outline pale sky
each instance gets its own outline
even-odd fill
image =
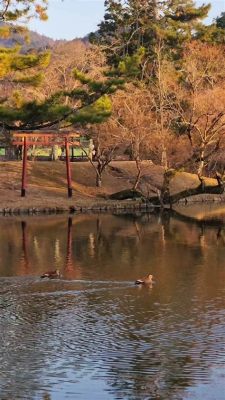
[[[30,29],[55,39],[73,39],[77,37],[83,37],[92,31],[95,31],[99,22],[103,19],[104,11],[104,0],[49,0],[49,10],[48,12],[49,18],[47,22],[42,22],[37,20],[30,22]],[[211,0],[212,7],[210,13],[210,20],[219,15],[223,11],[225,11],[225,0]],[[198,4],[202,4],[203,1],[207,4],[207,0],[196,0]]]

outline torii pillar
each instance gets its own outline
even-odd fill
[[[66,157],[66,161],[67,177],[68,193],[68,197],[71,198],[72,196],[72,183],[71,174],[70,163],[69,146],[68,139],[69,138],[65,137],[65,141]]]
[[[26,131],[27,132],[14,132],[13,145],[19,146],[17,145],[23,146],[22,176],[21,197],[26,197],[27,179],[27,148],[32,145],[40,145],[49,147],[52,143],[52,139],[55,139],[56,136],[55,133],[48,132],[34,133]],[[58,145],[65,146],[66,154],[66,169],[67,177],[68,197],[71,198],[72,196],[72,182],[70,164],[70,146],[73,148],[74,145],[80,146],[80,142],[74,142],[72,138],[79,137],[79,134],[61,134],[58,138],[62,140],[56,142]],[[69,140],[72,139],[72,142]],[[38,139],[37,141],[34,139]]]
[[[23,156],[22,173],[22,182],[21,193],[21,197],[25,197],[26,193],[27,177],[27,143],[26,136],[24,136],[23,141]]]

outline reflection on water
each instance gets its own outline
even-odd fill
[[[0,357],[0,399],[43,399],[48,400],[81,399],[166,399],[224,399],[225,349],[225,227],[223,219],[195,220],[187,214],[182,217],[174,212],[174,214],[129,216],[97,215],[81,215],[71,218],[57,217],[17,219],[5,218],[0,219],[0,331],[1,338]],[[151,288],[134,287],[135,278],[151,272],[155,276],[156,284]],[[60,268],[62,280],[42,280],[38,277],[47,270]]]

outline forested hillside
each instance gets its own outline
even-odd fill
[[[56,41],[44,35],[42,35],[36,32],[31,31],[30,30],[28,35],[29,37],[27,41],[26,39],[17,33],[16,32],[6,39],[1,39],[0,37],[0,45],[2,46],[11,47],[15,45],[16,44],[22,44],[24,52],[30,49],[35,49],[40,50],[38,49],[52,48],[54,45]],[[3,28],[5,24],[2,21],[0,24],[0,28]]]

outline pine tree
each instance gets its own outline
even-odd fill
[[[0,17],[1,21],[10,22],[15,22],[15,21],[19,22],[22,20],[23,22],[28,20],[33,17],[38,17],[43,20],[47,20],[47,13],[48,0],[1,0],[0,13]]]
[[[69,92],[65,91],[59,91],[42,102],[37,100],[23,102],[18,99],[18,106],[1,103],[0,108],[0,127],[4,127],[7,131],[20,130],[33,130],[51,127],[57,124],[57,126],[83,125],[87,123],[99,123],[108,118],[111,113],[111,106],[110,95],[123,86],[123,80],[115,77],[98,81],[93,81],[86,76],[75,69],[73,72],[75,79],[80,82],[80,87]],[[70,98],[69,104],[64,100]]]
[[[39,129],[56,125],[59,126],[63,124],[73,124],[98,123],[104,120],[110,115],[111,109],[111,104],[108,95],[112,93],[122,85],[122,80],[114,77],[97,82],[90,79],[76,70],[73,71],[74,78],[80,82],[80,87],[70,92],[62,91],[56,91],[56,93],[43,101],[38,100],[31,91],[26,95],[25,86],[37,86],[41,83],[42,77],[42,71],[48,64],[50,57],[49,52],[39,53],[33,52],[26,54],[22,54],[20,44],[12,47],[8,47],[4,46],[0,48],[0,128],[4,128],[7,132],[20,129]],[[15,23],[28,19],[35,15],[46,20],[46,14],[47,0],[38,1],[34,0],[4,0],[0,10],[1,19],[6,23],[0,27],[1,40],[7,39],[14,33],[26,34],[26,29]],[[8,96],[10,89],[16,87],[16,90],[11,90],[11,97]],[[69,98],[69,102],[64,100]]]
[[[100,24],[98,31],[90,36],[90,40],[99,43],[104,49],[110,63],[116,66],[121,59],[127,57],[131,57],[139,51],[140,47],[144,49],[145,55],[143,63],[149,62],[154,62],[154,49],[161,41],[169,56],[175,59],[180,56],[184,42],[189,41],[195,36],[196,30],[201,27],[201,20],[206,17],[211,5],[203,5],[197,8],[193,0],[128,0],[124,2],[121,0],[105,0],[106,11],[104,19]]]
[[[104,50],[107,55],[109,63],[117,66],[121,58],[134,55],[138,51],[140,47],[149,47],[154,40],[155,32],[154,21],[155,23],[157,9],[156,8],[156,0],[129,0],[125,3],[121,0],[106,0],[105,2],[106,12],[103,21],[99,24],[99,28],[97,32],[90,35],[90,41],[102,45]]]
[[[47,0],[38,1],[34,0],[22,0],[18,1],[4,0],[1,3],[0,18],[2,22],[0,26],[0,38],[1,42],[0,53],[0,99],[1,103],[13,104],[17,107],[23,100],[24,86],[38,86],[41,82],[43,77],[42,70],[48,65],[50,58],[50,52],[44,52],[24,54],[22,51],[22,45],[18,42],[23,42],[29,40],[28,32],[24,22],[33,17],[38,17],[45,20],[47,17],[46,13],[47,7]],[[4,45],[5,42],[11,42],[11,46]],[[20,40],[17,42],[14,41],[15,36]],[[16,86],[17,90],[14,89]]]
[[[195,33],[202,25],[201,21],[206,18],[210,9],[210,4],[197,7],[193,0],[174,0],[170,1],[165,1],[165,8],[164,15],[162,18],[162,37],[164,37],[166,42],[168,46],[172,47],[176,47],[180,48],[183,44],[185,42],[189,41],[195,37]],[[163,31],[166,33],[163,35]]]
[[[0,38],[2,45],[0,48],[0,79],[6,78],[8,74],[17,72],[21,75],[23,71],[39,66],[45,66],[49,57],[42,54],[33,54],[26,55],[21,53],[21,46],[19,43],[10,48],[4,45],[4,41],[16,34],[23,36],[24,40],[28,40],[28,32],[24,23],[33,17],[38,17],[43,20],[47,19],[47,4],[48,0],[19,0],[15,1],[7,0],[1,0],[0,17]],[[25,83],[26,79],[24,79]]]
[[[120,73],[136,81],[141,79],[146,85],[153,99],[155,124],[159,135],[159,146],[161,153],[161,164],[167,169],[167,141],[169,137],[170,109],[173,109],[173,104],[176,98],[172,85],[168,85],[167,80],[174,78],[177,82],[181,77],[182,57],[185,45],[194,39],[198,30],[202,27],[201,21],[206,17],[210,7],[209,5],[196,6],[193,0],[125,0],[106,0],[106,14],[103,22],[99,26],[99,30],[91,37],[102,46],[107,56],[108,60],[114,67],[119,69]]]
[[[200,39],[201,41],[211,43],[224,44],[225,42],[225,12],[222,12],[220,16],[218,16],[212,24],[199,27],[196,34],[196,38]]]

